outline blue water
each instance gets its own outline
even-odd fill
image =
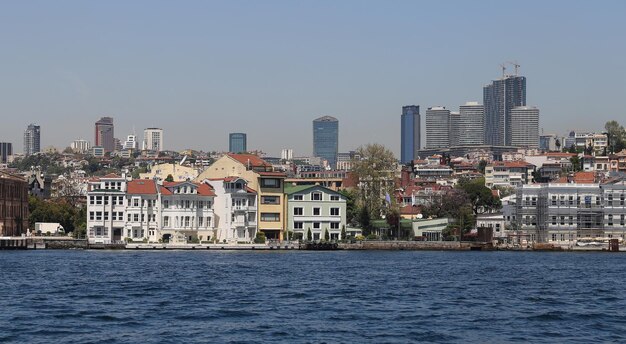
[[[626,255],[602,253],[466,252],[304,252],[300,251],[270,252],[220,252],[50,251],[0,252],[0,343],[323,343],[492,342],[626,342]]]

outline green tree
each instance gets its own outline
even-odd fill
[[[172,175],[170,174],[169,173],[165,180],[167,182],[174,182],[174,179]]]
[[[357,198],[357,194],[354,190],[350,189],[345,189],[338,192],[346,198],[346,219],[348,223],[355,225],[358,221],[358,208],[356,202]]]
[[[307,231],[307,241],[312,241],[312,234],[310,226]]]
[[[572,166],[572,170],[575,172],[581,171],[582,169],[580,158],[578,156],[574,156],[570,158],[570,161]]]
[[[477,179],[463,182],[458,185],[459,189],[464,191],[469,201],[473,214],[476,215],[483,212],[500,208],[501,204],[500,200],[495,197],[490,189],[486,187],[484,178],[477,178]]]
[[[486,160],[483,160],[481,159],[478,165],[478,169],[481,174],[483,174],[485,173],[485,169],[488,163]]]
[[[352,162],[352,172],[358,186],[357,191],[359,202],[361,206],[368,210],[372,219],[379,219],[382,214],[385,207],[385,197],[392,194],[394,189],[395,175],[398,162],[391,151],[382,145],[378,144],[367,144],[369,145],[359,147],[356,151],[355,158]]]
[[[324,240],[326,241],[330,241],[330,235],[328,229],[329,228],[326,228],[324,234]]]
[[[385,218],[391,232],[389,235],[391,237],[399,238],[400,216],[399,210],[395,207],[392,207],[387,210]]]
[[[626,131],[623,126],[621,126],[617,121],[613,120],[605,123],[605,129],[607,133],[609,141],[610,152],[613,153],[618,152],[626,148]]]
[[[359,208],[359,215],[358,222],[361,227],[365,233],[369,233],[369,231],[371,228],[371,222],[370,213],[366,205],[364,205]]]
[[[560,152],[561,150],[561,144],[560,139],[557,138],[555,142],[556,150]]]
[[[346,230],[345,225],[342,225],[341,235],[341,239],[344,240],[346,239]]]

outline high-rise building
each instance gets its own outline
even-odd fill
[[[13,155],[13,152],[12,143],[4,142],[0,142],[0,163],[4,164],[9,162],[9,157]]]
[[[436,107],[431,107],[426,110],[426,149],[441,148],[446,148],[450,147],[450,111],[440,105]]]
[[[420,122],[421,120],[418,105],[402,106],[401,125],[401,163],[406,164],[411,162],[417,157],[417,151],[421,148],[420,143],[421,138],[420,131]]]
[[[460,112],[457,112],[451,111],[450,114],[449,140],[449,146],[452,147],[457,146],[459,145],[460,135],[460,130],[459,126],[460,120]]]
[[[288,161],[293,160],[293,149],[282,149],[281,154],[281,158],[282,160],[286,160]]]
[[[229,152],[232,153],[242,153],[247,152],[247,135],[244,133],[230,133],[229,136]]]
[[[41,150],[40,130],[40,126],[32,124],[30,124],[27,128],[24,133],[24,154],[29,155],[40,152]]]
[[[511,110],[511,128],[510,132],[511,140],[509,145],[517,147],[534,148],[538,148],[539,144],[539,109],[535,107],[519,106],[521,107],[516,107]]]
[[[483,95],[485,119],[485,129],[484,136],[485,144],[498,146],[511,145],[511,112],[513,108],[526,105],[526,78],[522,76],[512,75],[505,75],[501,79],[492,81],[491,84],[484,86],[483,91]]]
[[[163,129],[159,128],[146,128],[144,131],[143,150],[146,150],[158,152],[164,150],[163,139]]]
[[[313,120],[313,156],[325,159],[330,167],[336,168],[338,149],[338,121],[336,118],[329,116],[324,116]]]
[[[85,154],[89,152],[91,147],[90,146],[90,142],[83,139],[77,139],[72,142],[70,147],[74,153]]]
[[[112,117],[103,117],[95,123],[95,135],[94,146],[98,147],[102,147],[105,153],[110,152],[108,153],[115,151],[114,132],[114,126]]]
[[[126,140],[124,144],[124,149],[129,150],[127,149],[133,150],[137,150],[138,148],[138,144],[137,140],[136,135],[128,135]]]
[[[466,104],[460,106],[460,115],[458,119],[458,145],[462,146],[469,145],[480,145],[484,144],[484,106],[476,102],[467,102]]]

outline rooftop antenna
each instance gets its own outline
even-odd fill
[[[518,61],[508,61],[510,62],[506,62],[514,66],[515,72],[515,76],[518,76],[518,70],[520,66],[517,62]]]

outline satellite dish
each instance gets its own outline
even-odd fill
[[[423,218],[423,214],[419,214],[415,217],[417,217],[417,219],[422,219]]]

